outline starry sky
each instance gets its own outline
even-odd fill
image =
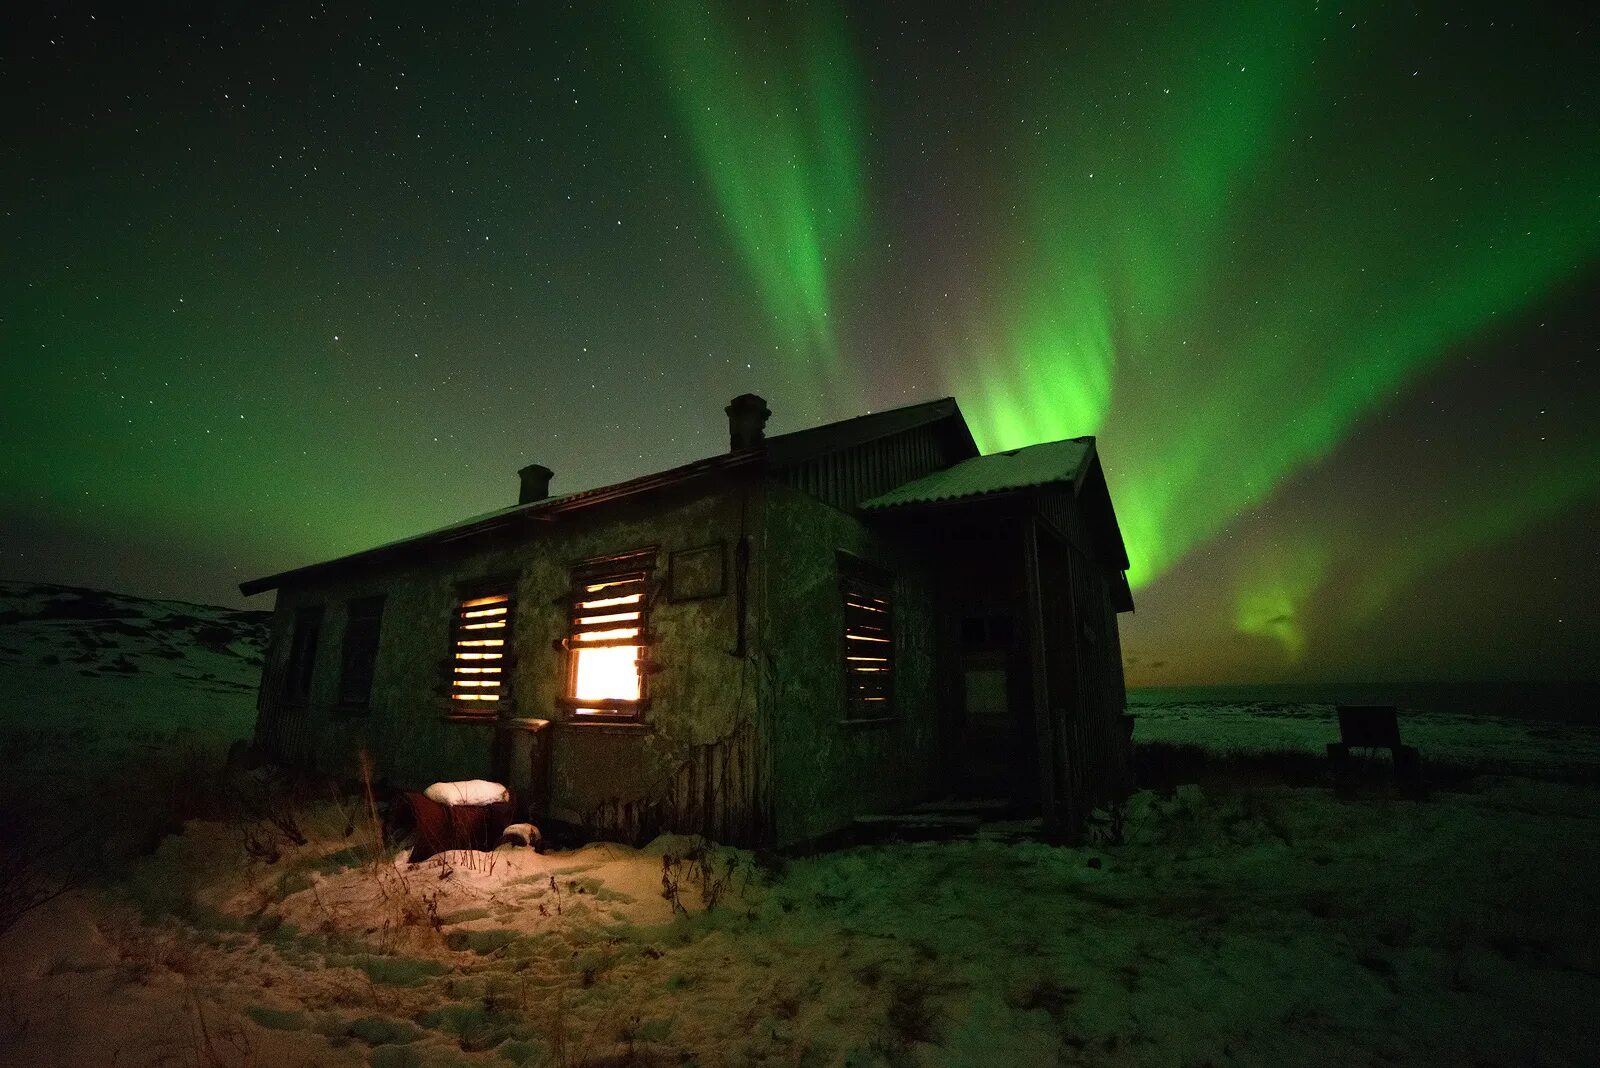
[[[563,493],[682,463],[726,448],[723,403],[744,390],[768,397],[776,432],[953,393],[985,451],[1096,433],[1132,560],[1137,614],[1123,621],[1130,684],[1407,679],[1595,679],[1600,596],[1600,56],[1595,25],[1548,5],[1271,2],[1184,6],[1108,3],[1016,5],[585,3],[475,12],[437,5],[18,5],[0,18],[0,575],[232,604],[238,580],[349,552],[515,501],[517,467],[544,462]]]

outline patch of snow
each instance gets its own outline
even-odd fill
[[[485,780],[474,779],[451,782],[436,782],[426,788],[423,795],[437,803],[452,806],[484,806],[509,800],[509,793],[505,785]]]

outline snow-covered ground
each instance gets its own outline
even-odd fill
[[[291,817],[305,844],[239,812],[190,822],[110,885],[72,893],[33,912],[0,940],[0,1064],[698,1065],[1139,1065],[1594,1064],[1600,1036],[1600,793],[1592,783],[1593,729],[1568,727],[1559,737],[1498,722],[1408,720],[1402,727],[1426,755],[1483,756],[1469,784],[1413,802],[1374,784],[1343,798],[1326,789],[1207,775],[1204,786],[1136,796],[1123,814],[1124,843],[1065,849],[997,833],[939,842],[893,843],[783,860],[666,837],[641,850],[606,844],[541,855],[525,848],[446,855],[415,866],[372,825],[364,799],[302,793],[253,810]],[[1138,738],[1252,752],[1321,747],[1332,728],[1327,708],[1189,705],[1139,709]]]

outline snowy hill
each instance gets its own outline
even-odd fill
[[[10,766],[53,775],[69,766],[87,768],[187,740],[211,749],[250,735],[254,719],[254,699],[266,635],[268,614],[163,600],[151,600],[97,590],[46,584],[0,582],[0,757]]]

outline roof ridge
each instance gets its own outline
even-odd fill
[[[956,398],[952,394],[928,400],[909,403],[862,413],[842,419],[819,423],[769,436],[768,441],[793,435],[840,427],[863,420],[875,419],[919,408],[936,406],[947,402],[959,408]]]

